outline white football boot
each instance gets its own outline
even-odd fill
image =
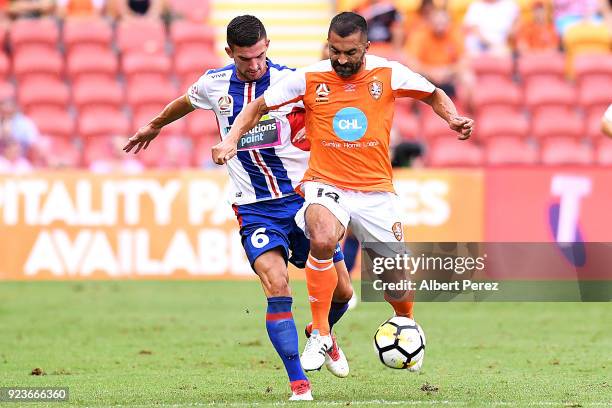
[[[349,367],[348,362],[342,350],[338,345],[336,340],[336,336],[332,332],[332,348],[326,352],[325,357],[325,364],[327,369],[334,375],[338,377],[343,378],[347,377],[349,373]],[[312,323],[309,323],[305,329],[305,334],[308,339],[311,335],[312,327]]]
[[[333,340],[331,335],[322,336],[318,334],[312,334],[308,339],[305,347],[300,359],[302,367],[305,371],[321,370],[320,369],[325,362],[327,352],[331,350],[333,346]]]

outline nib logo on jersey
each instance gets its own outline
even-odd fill
[[[281,143],[280,134],[280,122],[266,114],[256,126],[241,137],[237,145],[239,151],[258,149],[276,146]],[[229,126],[225,131],[229,133]]]
[[[346,107],[337,112],[333,120],[333,128],[336,135],[343,140],[352,142],[361,139],[366,133],[368,125],[368,121],[366,116],[360,109],[353,107]]]

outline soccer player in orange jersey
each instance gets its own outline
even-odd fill
[[[389,155],[389,141],[396,97],[411,97],[427,103],[455,131],[462,140],[470,137],[473,127],[473,119],[458,115],[455,106],[447,95],[423,77],[397,62],[366,54],[369,46],[367,39],[367,23],[359,14],[344,12],[332,18],[328,34],[330,58],[292,73],[247,106],[238,117],[226,138],[213,148],[213,159],[220,165],[236,155],[236,144],[240,136],[257,124],[263,115],[291,102],[303,101],[306,111],[306,132],[311,143],[311,152],[308,169],[299,187],[306,200],[303,209],[295,216],[298,223],[302,222],[311,242],[309,258],[305,269],[312,315],[312,332],[301,358],[304,370],[317,370],[323,365],[325,352],[333,345],[327,318],[337,277],[333,269],[332,256],[335,248],[349,224],[360,242],[398,243],[403,241],[402,224],[398,221],[397,200],[392,181],[392,171]],[[386,296],[396,315],[412,317],[412,302],[408,300],[394,300]]]

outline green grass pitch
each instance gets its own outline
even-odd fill
[[[378,360],[371,344],[376,326],[391,315],[391,308],[383,303],[362,303],[337,325],[337,334],[352,367],[349,379],[337,379],[324,369],[311,375],[315,403],[288,403],[289,389],[284,371],[268,340],[265,330],[265,302],[258,282],[125,282],[4,282],[0,284],[0,386],[64,386],[70,388],[70,403],[49,403],[45,406],[139,407],[256,406],[382,406],[526,406],[563,407],[612,406],[612,305],[604,303],[418,303],[415,315],[427,334],[428,345],[424,369],[418,374],[387,369]],[[300,336],[300,351],[305,343],[302,330],[309,316],[303,281],[294,285],[294,312]],[[44,406],[40,404],[0,403],[0,407]],[[33,368],[41,368],[47,375],[31,375]]]

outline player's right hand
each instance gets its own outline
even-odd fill
[[[134,154],[138,153],[142,149],[146,149],[152,140],[160,133],[161,129],[154,128],[149,124],[137,130],[136,134],[128,139],[128,143],[124,146],[123,150],[128,154],[135,146],[136,148]]]
[[[235,142],[231,142],[230,139],[226,139],[212,147],[212,156],[213,160],[216,164],[221,165],[225,164],[232,158],[237,154],[237,147]]]

